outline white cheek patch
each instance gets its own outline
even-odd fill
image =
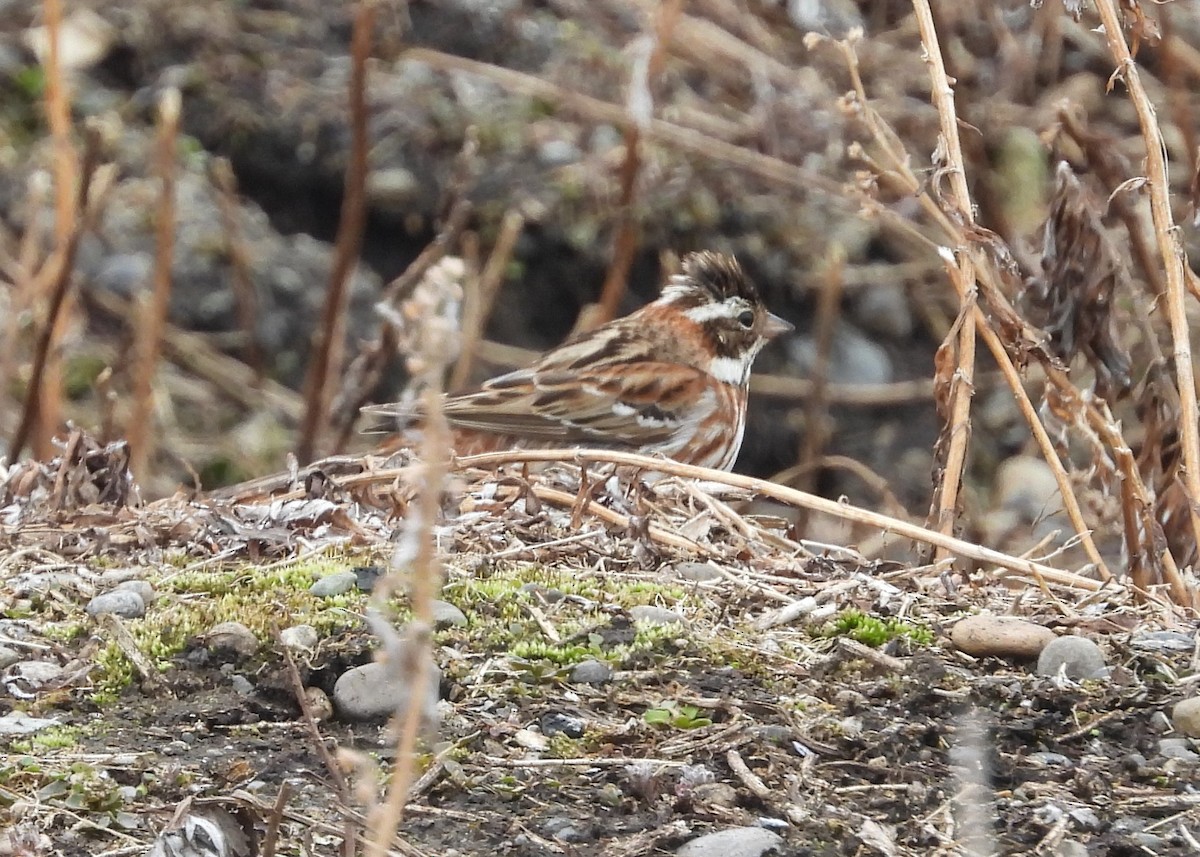
[[[751,354],[741,358],[720,356],[714,358],[709,362],[708,374],[722,382],[733,385],[745,385],[748,381],[751,362],[755,355]]]

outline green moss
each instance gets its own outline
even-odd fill
[[[65,725],[47,728],[25,739],[13,740],[9,746],[9,752],[18,753],[41,754],[55,750],[70,748],[77,746],[82,730],[78,727]]]
[[[72,400],[79,400],[88,394],[93,388],[97,378],[107,365],[107,361],[100,357],[93,354],[78,354],[70,357],[66,362],[64,374],[64,388],[67,396]]]
[[[891,618],[884,620],[870,616],[858,610],[850,609],[844,611],[820,630],[820,635],[827,637],[847,636],[859,642],[872,647],[879,647],[897,638],[905,638],[918,645],[925,646],[932,644],[933,634],[929,629],[901,619]]]

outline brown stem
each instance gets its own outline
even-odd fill
[[[312,460],[320,444],[332,397],[332,380],[341,367],[344,342],[349,281],[360,252],[366,217],[365,192],[368,152],[366,91],[367,61],[370,50],[376,4],[366,0],[357,6],[351,43],[352,69],[349,91],[352,134],[351,151],[344,184],[344,191],[333,268],[314,347],[314,355],[306,376],[304,388],[305,408],[296,455],[302,463]]]

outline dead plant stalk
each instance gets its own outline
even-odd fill
[[[1119,14],[1112,0],[1096,0],[1096,6],[1103,24],[1104,37],[1117,68],[1110,80],[1110,87],[1117,78],[1123,80],[1136,112],[1146,151],[1146,163],[1152,219],[1166,274],[1166,295],[1165,308],[1172,336],[1175,368],[1180,399],[1180,425],[1184,481],[1189,497],[1188,507],[1196,540],[1200,544],[1200,513],[1196,505],[1200,498],[1200,413],[1198,407],[1186,309],[1186,264],[1183,250],[1170,208],[1168,169],[1165,145],[1153,106],[1150,102],[1124,37]]]
[[[1109,581],[1113,576],[1100,554],[1085,519],[1068,474],[1024,387],[1020,374],[1000,337],[991,327],[981,307],[976,305],[972,313],[976,321],[976,329],[983,339],[1009,386],[1044,458],[1051,469],[1062,498],[1064,509],[1089,559],[1095,566],[1102,580]],[[866,125],[888,162],[885,168],[905,185],[934,223],[938,224],[946,236],[961,246],[970,247],[961,227],[954,223],[923,188],[921,183],[913,173],[896,133],[869,106],[865,89],[859,74],[857,57],[852,44],[847,41],[834,42],[845,60]],[[1048,378],[1066,394],[1077,398],[1075,391],[1060,373],[1048,371]],[[981,269],[976,266],[976,278],[981,274],[987,279],[989,272],[986,265]],[[958,288],[963,279],[950,277],[950,282]],[[1002,300],[1002,296],[993,286],[991,290],[996,300]]]
[[[349,90],[352,137],[333,266],[319,327],[316,333],[312,359],[305,378],[304,393],[305,407],[296,454],[301,463],[311,461],[320,445],[322,434],[328,422],[333,380],[341,370],[346,326],[346,308],[350,280],[360,252],[366,217],[365,190],[368,152],[366,91],[367,61],[371,46],[376,4],[367,0],[357,6],[351,43],[352,69]]]
[[[76,195],[79,176],[78,155],[71,140],[72,129],[69,86],[62,65],[62,0],[44,0],[44,10],[48,39],[45,74],[46,88],[45,92],[47,119],[53,141],[54,157],[53,161],[55,206],[55,244],[65,260],[65,249],[75,232],[79,208]],[[52,438],[61,423],[63,392],[63,376],[59,343],[71,314],[72,300],[69,290],[61,294],[62,303],[48,321],[50,325],[50,346],[45,355],[44,375],[36,392],[38,403],[36,424],[42,429],[32,437],[32,444],[37,458],[48,459],[53,453]]]
[[[131,470],[136,479],[146,481],[148,463],[151,457],[154,435],[151,427],[153,411],[153,382],[158,366],[171,289],[175,222],[175,152],[181,106],[180,91],[171,87],[163,93],[159,103],[159,126],[156,144],[156,159],[160,182],[160,190],[156,213],[156,247],[151,294],[134,328],[135,352],[132,410],[126,432],[131,451]]]
[[[956,252],[957,260],[946,260],[949,274],[962,280],[956,286],[960,300],[962,323],[958,330],[957,345],[958,363],[952,383],[949,422],[950,443],[938,492],[939,501],[935,518],[938,531],[948,535],[953,532],[957,516],[958,499],[970,435],[970,403],[974,390],[976,319],[974,308],[976,288],[975,267],[969,253]],[[973,208],[966,179],[952,89],[947,76],[936,29],[928,0],[912,0],[930,76],[932,100],[939,116],[940,136],[951,192],[950,197],[964,223],[969,226],[974,223]],[[946,552],[939,548],[934,561],[945,559]]]

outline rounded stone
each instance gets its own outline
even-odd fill
[[[960,650],[975,657],[992,657],[1032,659],[1038,656],[1046,646],[1056,638],[1054,632],[1043,626],[1014,617],[981,614],[964,618],[955,624],[950,633],[951,642]]]
[[[339,714],[346,719],[356,721],[367,721],[385,718],[408,706],[412,697],[409,676],[391,665],[373,662],[350,669],[341,675],[335,684],[333,697],[335,706]],[[424,706],[428,711],[436,705],[438,685],[440,681],[440,671],[433,665],[429,683],[428,696]]]
[[[578,663],[572,668],[569,679],[572,683],[587,684],[602,684],[611,680],[613,669],[607,664],[596,659],[589,659]]]
[[[681,579],[694,582],[709,582],[723,579],[724,575],[721,570],[711,563],[690,561],[677,563],[671,568],[672,573]]]
[[[358,578],[354,571],[341,571],[324,576],[313,583],[309,591],[314,597],[327,598],[345,594],[356,587]]]
[[[1200,738],[1200,697],[1191,697],[1176,704],[1171,715],[1172,724],[1177,731],[1191,738]]]
[[[704,835],[685,843],[676,850],[676,857],[759,857],[779,848],[783,845],[783,840],[779,835],[759,827],[741,827],[728,829]]]
[[[464,627],[469,623],[466,615],[455,605],[445,601],[434,599],[431,604],[433,617],[435,626],[439,628],[450,627]]]
[[[628,609],[629,616],[636,622],[641,622],[651,625],[664,626],[674,624],[685,624],[685,619],[679,614],[669,609],[653,605],[639,605]]]
[[[239,622],[230,621],[217,624],[199,637],[200,641],[203,645],[212,650],[230,652],[239,657],[247,657],[256,653],[259,647],[259,641],[252,631],[246,626]]]
[[[156,593],[152,584],[143,579],[130,579],[122,582],[115,586],[113,591],[128,591],[135,592],[141,597],[144,604],[148,606],[154,603],[156,597]]]
[[[1087,638],[1078,636],[1065,636],[1054,639],[1041,651],[1036,668],[1038,674],[1046,676],[1055,676],[1062,670],[1068,678],[1074,680],[1106,678],[1108,670],[1103,653],[1097,644]]]
[[[86,606],[86,612],[93,616],[109,613],[128,619],[139,618],[145,615],[146,603],[138,592],[127,590],[115,590],[93,597]]]
[[[315,648],[319,640],[319,634],[313,626],[306,624],[300,624],[283,629],[280,633],[280,640],[283,646],[294,651],[310,651]]]

